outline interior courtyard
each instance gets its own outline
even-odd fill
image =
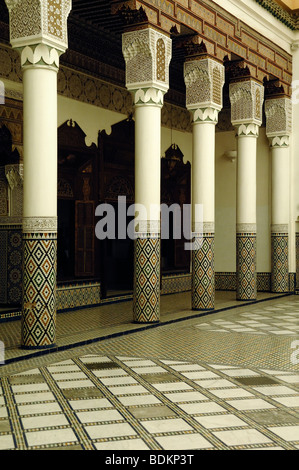
[[[153,452],[219,450],[299,450],[299,444],[299,142],[299,3],[295,0],[0,0],[0,450],[83,450]]]

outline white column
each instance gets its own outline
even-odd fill
[[[23,218],[42,217],[57,218],[57,69],[55,70],[31,67],[25,69],[23,74],[24,100],[24,205]]]
[[[292,122],[292,113],[291,102],[289,98],[283,96],[279,98],[270,98],[266,100],[265,110],[267,119],[267,127],[266,131],[270,143],[272,162],[272,211],[271,244],[272,270],[271,268],[271,290],[275,293],[285,293],[289,292],[289,232],[290,210],[290,150],[289,145]]]
[[[193,125],[193,148],[192,171],[192,200],[198,204],[202,204],[203,208],[203,222],[214,224],[215,222],[215,130],[216,122],[195,122]],[[195,210],[195,203],[193,206],[193,221],[195,217],[194,208]]]
[[[135,229],[134,282],[133,314],[135,323],[156,323],[160,321],[160,237],[161,161],[161,111],[164,101],[164,95],[169,87],[169,64],[171,59],[172,45],[169,37],[148,26],[144,29],[123,33],[123,53],[126,63],[126,87],[133,94],[135,107],[135,202],[138,213]]]
[[[241,81],[237,81],[230,84],[230,95],[232,115],[232,124],[237,128],[237,204],[236,213],[237,225],[236,229],[237,235],[236,240],[237,262],[236,270],[237,290],[237,300],[248,301],[256,300],[257,296],[256,242],[257,224],[257,141],[259,134],[259,128],[262,123],[262,109],[264,97],[264,87],[259,83],[249,77]]]
[[[203,44],[197,48],[204,51],[197,56],[193,55],[186,59],[184,74],[186,86],[186,104],[193,117],[193,145],[192,168],[192,229],[195,242],[192,254],[192,309],[198,311],[213,310],[215,306],[215,183],[215,131],[219,112],[222,108],[222,91],[224,83],[224,66],[214,58],[208,57]],[[201,213],[202,220],[197,220]]]
[[[158,221],[160,217],[160,197],[161,157],[161,106],[139,105],[135,109],[135,199],[135,203],[143,205],[148,215],[148,220]],[[155,206],[157,209],[155,212]]]
[[[237,225],[256,225],[257,215],[257,197],[256,193],[257,185],[257,177],[256,173],[257,167],[257,135],[239,135],[237,139],[237,156],[238,154],[237,163]]]
[[[23,301],[22,324],[22,347],[28,349],[42,349],[54,347],[56,338],[56,287],[57,255],[57,74],[59,67],[59,57],[67,49],[67,19],[71,9],[71,0],[52,1],[48,0],[33,3],[14,0],[6,0],[9,11],[11,45],[20,52],[23,75],[24,117],[24,184],[23,207]]]

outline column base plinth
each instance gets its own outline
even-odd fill
[[[133,322],[140,324],[154,324],[160,322],[160,247],[161,243],[160,239],[160,235],[145,234],[145,236],[135,239],[135,260],[134,283],[133,310]]]
[[[256,258],[256,233],[237,233],[237,292],[236,299],[239,301],[248,302],[257,300],[257,281]]]
[[[25,347],[31,349],[45,349],[52,348],[56,340],[56,271],[57,249],[57,233],[37,233],[23,233],[23,292],[22,331],[21,344]]]
[[[157,325],[161,323],[160,319],[159,321],[136,321],[138,320],[131,322],[136,325]]]
[[[289,254],[288,249],[288,233],[272,233],[271,241],[272,261],[271,288],[271,293],[289,293],[289,269],[288,258]]]
[[[213,308],[198,308],[192,307],[192,311],[199,312],[211,312],[215,311],[215,307]]]
[[[195,239],[195,243],[199,248],[192,251],[192,310],[197,311],[213,311],[215,308],[215,279],[214,258],[215,244],[214,233],[204,234],[202,238]]]

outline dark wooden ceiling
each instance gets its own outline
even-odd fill
[[[111,0],[72,0],[72,11],[71,16],[75,18],[80,19],[99,29],[120,38],[123,30],[123,25],[119,15],[111,15]]]

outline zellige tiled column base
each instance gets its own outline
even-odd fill
[[[215,240],[214,233],[207,233],[200,237],[196,235],[194,243],[196,248],[192,252],[192,309],[198,311],[211,310],[215,310],[215,273],[214,262]]]
[[[244,301],[253,301],[257,299],[257,282],[256,259],[256,233],[237,233],[237,300]]]
[[[51,347],[55,344],[56,328],[56,281],[57,247],[57,233],[23,233],[23,303],[22,326],[22,347],[25,349],[43,349]]]
[[[134,321],[138,323],[155,323],[160,321],[160,245],[161,247],[160,235],[146,234],[140,236],[139,234],[135,241],[135,256],[134,283],[134,290],[133,307]]]
[[[288,233],[272,233],[271,241],[272,263],[271,286],[271,291],[274,293],[285,293],[289,292],[289,276],[288,253]]]

